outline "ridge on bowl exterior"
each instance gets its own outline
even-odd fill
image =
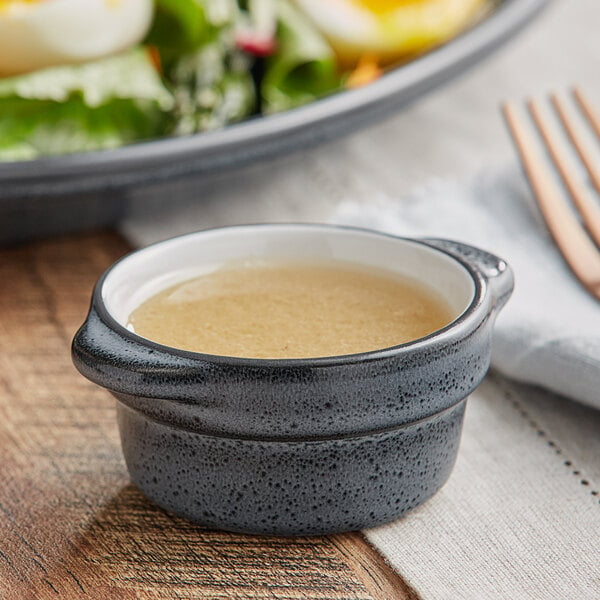
[[[211,230],[176,238],[133,253],[108,269],[96,286],[89,315],[73,340],[73,361],[82,374],[115,394],[123,451],[132,480],[151,499],[164,508],[210,527],[253,533],[311,534],[360,529],[394,519],[435,493],[449,476],[457,454],[466,399],[489,368],[491,332],[495,316],[512,292],[512,273],[503,260],[480,250],[448,240],[409,240],[359,229],[319,225],[255,225]],[[126,319],[134,307],[160,289],[193,276],[192,270],[241,257],[274,256],[281,258],[341,258],[418,277],[444,293],[457,317],[449,326],[414,342],[363,354],[310,359],[249,359],[207,355],[170,348],[140,337],[125,329]]]

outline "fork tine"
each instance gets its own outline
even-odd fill
[[[532,100],[528,102],[528,107],[555,164],[590,234],[598,246],[600,246],[600,210],[596,204],[594,199],[576,175],[569,163],[568,157],[563,149],[563,145],[543,115],[538,103]]]
[[[573,95],[578,104],[592,126],[597,136],[600,137],[600,117],[596,111],[595,111],[587,97],[580,88],[575,87],[573,90]]]
[[[537,200],[538,205],[550,232],[567,263],[575,275],[594,297],[600,300],[600,254],[563,199],[558,187],[553,181],[551,172],[537,152],[534,140],[530,135],[512,103],[506,103],[502,108],[508,127],[522,160],[523,165]]]
[[[589,148],[584,141],[580,128],[576,124],[566,107],[565,102],[555,94],[552,94],[551,100],[561,120],[564,127],[588,172],[595,187],[600,193],[600,168],[595,163]],[[596,219],[600,220],[600,209],[596,210]]]

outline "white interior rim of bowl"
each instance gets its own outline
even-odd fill
[[[297,260],[306,261],[337,260],[390,271],[419,281],[431,288],[447,300],[453,312],[453,322],[460,318],[473,302],[475,291],[474,277],[461,263],[445,253],[420,242],[362,229],[323,225],[285,224],[267,224],[218,228],[185,235],[152,245],[128,255],[115,264],[106,274],[100,292],[105,309],[118,325],[127,329],[129,318],[134,309],[153,295],[180,282],[208,273],[240,260],[273,258],[278,261]]]

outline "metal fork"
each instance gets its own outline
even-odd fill
[[[570,201],[553,176],[552,168],[539,151],[539,145],[513,103],[505,103],[503,107],[504,116],[545,222],[561,253],[572,271],[591,295],[600,301],[600,206],[597,199],[578,176],[569,158],[568,143],[558,135],[545,115],[539,102],[530,100],[527,104],[530,115],[551,158],[562,179]],[[551,104],[563,126],[571,143],[584,166],[596,190],[600,193],[600,164],[595,163],[580,124],[573,117],[564,101],[556,95],[551,95]],[[585,117],[585,121],[600,141],[600,118],[580,89],[573,89],[574,100]]]

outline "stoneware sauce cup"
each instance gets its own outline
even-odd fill
[[[233,226],[181,236],[132,253],[110,267],[96,285],[89,314],[73,341],[73,361],[82,375],[111,391],[117,400],[117,414],[123,451],[131,479],[151,500],[168,510],[210,527],[242,532],[277,534],[312,534],[353,530],[373,526],[396,518],[434,494],[448,478],[456,458],[467,396],[473,391],[489,368],[492,327],[497,314],[512,292],[513,277],[505,262],[489,253],[456,242],[432,239],[406,239],[359,229],[320,225],[280,225]],[[132,311],[156,292],[229,263],[247,258],[305,260],[337,259],[388,270],[422,281],[442,295],[452,308],[454,320],[446,327],[416,341],[361,354],[305,359],[253,359],[208,355],[160,345],[133,333],[125,327]]]

